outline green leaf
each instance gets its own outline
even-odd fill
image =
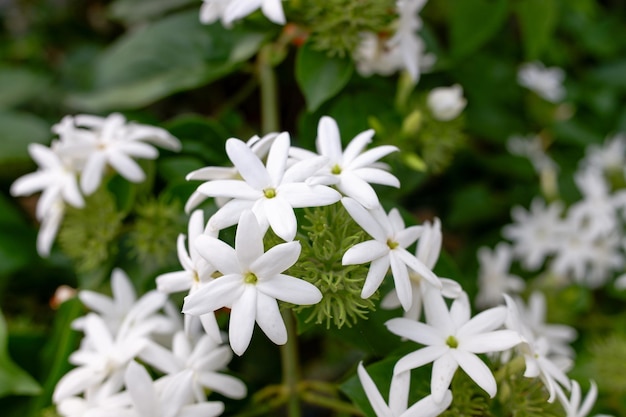
[[[33,142],[40,143],[47,143],[50,137],[49,126],[43,119],[27,113],[12,111],[0,112],[0,178],[6,178],[13,179],[17,175],[22,174],[32,167],[33,163],[28,153],[28,145]]]
[[[494,36],[503,25],[506,20],[508,9],[508,0],[449,0],[451,54],[454,58],[458,59],[466,56],[477,50]]]
[[[128,33],[100,55],[95,67],[95,91],[68,96],[68,104],[73,107],[93,111],[136,108],[150,104],[175,92],[192,89],[205,85],[228,74],[237,68],[239,64],[245,61],[255,54],[264,39],[264,34],[238,26],[230,30],[226,29],[219,23],[211,25],[203,25],[199,22],[197,10],[173,15],[156,22],[140,30]]]
[[[308,112],[313,112],[323,103],[338,93],[349,81],[353,71],[353,64],[351,60],[334,57],[328,57],[325,53],[314,50],[309,44],[305,44],[298,51],[296,59],[296,64],[295,73],[298,84],[305,97]]]
[[[114,19],[127,23],[127,24],[137,22],[149,20],[175,9],[197,2],[196,0],[118,0],[109,5],[109,12]]]
[[[11,395],[37,395],[41,390],[39,384],[27,373],[14,363],[8,355],[7,344],[7,329],[4,317],[0,311],[0,397]]]
[[[17,68],[0,68],[0,100],[0,109],[6,109],[24,103],[40,95],[42,90],[47,86],[48,82],[47,78],[30,70]]]
[[[549,42],[557,24],[559,16],[559,6],[557,0],[522,0],[517,3],[516,8],[517,14],[521,28],[521,32],[526,61],[530,61],[538,59],[541,53]]]

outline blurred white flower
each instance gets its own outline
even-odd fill
[[[200,315],[225,307],[231,308],[229,331],[230,345],[235,353],[242,355],[248,347],[256,321],[265,334],[276,344],[284,344],[287,340],[287,332],[278,308],[277,300],[303,305],[315,304],[321,300],[322,294],[315,286],[305,281],[282,273],[297,261],[301,248],[299,242],[293,241],[277,245],[264,252],[263,239],[264,234],[252,212],[246,211],[242,215],[237,228],[234,249],[222,241],[206,235],[199,236],[196,240],[198,250],[205,259],[216,267],[222,276],[205,285],[185,298],[183,312],[187,314]]]
[[[516,275],[510,274],[510,268],[513,254],[510,246],[502,242],[500,242],[493,251],[486,247],[481,247],[478,252],[479,265],[478,280],[479,292],[476,297],[476,305],[482,308],[502,304],[502,293],[519,293],[525,288],[525,284],[522,278]]]
[[[394,367],[394,375],[403,373],[433,362],[431,381],[431,393],[435,403],[441,403],[455,373],[459,366],[464,370],[466,374],[493,398],[497,390],[496,382],[491,370],[482,361],[477,354],[503,351],[519,344],[522,340],[517,332],[510,330],[498,330],[503,324],[506,318],[506,308],[496,307],[482,312],[471,319],[469,302],[466,293],[455,299],[449,310],[439,290],[428,289],[424,302],[424,306],[427,324],[404,318],[397,318],[387,321],[386,325],[390,332],[426,346],[401,358]]]
[[[546,100],[555,103],[562,101],[565,98],[566,92],[563,86],[563,81],[565,77],[565,73],[561,68],[555,67],[546,68],[541,62],[524,63],[518,70],[517,79],[520,85],[533,91]]]
[[[225,27],[231,27],[234,21],[242,19],[260,8],[263,14],[274,23],[284,25],[286,21],[282,4],[282,0],[204,0],[200,12],[200,22],[207,24],[213,23],[220,19]]]
[[[427,97],[427,104],[435,119],[442,121],[449,121],[458,117],[465,107],[468,101],[463,96],[463,88],[458,83],[450,87],[438,87],[430,91]]]
[[[528,158],[537,173],[541,174],[542,172],[549,171],[556,172],[559,168],[555,161],[546,153],[541,137],[538,135],[531,135],[525,136],[515,135],[508,138],[507,143],[507,148],[511,154]]]
[[[570,397],[568,398],[559,385],[557,388],[556,393],[566,413],[565,417],[587,417],[595,402],[598,394],[597,386],[594,381],[590,381],[590,388],[588,393],[581,405],[582,395],[580,386],[577,381],[572,380]]]
[[[318,124],[316,144],[318,154],[326,158],[326,162],[308,182],[333,185],[344,195],[352,198],[370,210],[379,205],[378,196],[370,184],[379,184],[392,186],[398,188],[400,184],[398,179],[387,170],[387,165],[377,161],[389,154],[398,150],[395,146],[388,145],[380,146],[368,150],[364,149],[371,141],[374,134],[373,128],[362,132],[352,139],[343,151],[339,129],[335,119],[323,115]],[[317,155],[310,151],[298,148],[292,148],[290,152],[291,156],[298,160],[314,159]]]
[[[377,417],[435,417],[448,408],[452,400],[452,393],[447,389],[441,402],[437,403],[434,401],[432,395],[425,397],[407,409],[408,398],[410,383],[410,372],[406,372],[393,375],[389,392],[389,405],[384,399],[374,382],[361,363],[359,363],[357,371],[359,379],[369,401]]]
[[[279,135],[271,145],[265,165],[253,151],[242,141],[232,138],[226,142],[226,152],[243,179],[226,179],[209,181],[198,188],[199,192],[212,197],[226,197],[231,199],[210,218],[207,226],[207,230],[219,230],[236,224],[242,213],[247,210],[253,210],[264,232],[269,225],[275,233],[285,241],[291,241],[295,236],[297,228],[297,220],[293,208],[314,207],[336,203],[341,197],[339,193],[327,186],[318,184],[310,185],[304,182],[326,163],[326,158],[319,157],[298,162],[287,168],[287,164],[290,142],[289,134],[285,132]]]
[[[607,138],[603,144],[599,145],[594,144],[590,145],[586,148],[586,153],[580,164],[583,169],[589,168],[598,170],[606,174],[619,173],[626,175],[626,134],[618,134],[611,137]]]
[[[361,294],[361,298],[369,298],[380,286],[387,272],[391,269],[396,292],[403,308],[406,312],[411,308],[413,301],[413,292],[409,275],[410,268],[437,289],[441,289],[442,285],[438,277],[418,258],[405,249],[416,241],[422,232],[420,226],[413,226],[406,228],[398,210],[393,208],[387,215],[381,206],[368,211],[355,200],[345,197],[341,201],[351,217],[374,239],[356,244],[343,253],[342,265],[355,265],[371,262]]]

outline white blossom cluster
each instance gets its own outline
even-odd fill
[[[79,291],[79,298],[92,312],[75,320],[72,327],[85,333],[79,349],[72,353],[69,360],[76,367],[63,376],[55,388],[53,399],[61,416],[74,417],[100,416],[143,417],[207,417],[221,415],[225,405],[218,401],[207,401],[206,392],[215,392],[234,399],[246,397],[246,387],[240,380],[223,372],[233,356],[231,350],[212,339],[191,322],[181,324],[178,313],[162,292],[149,291],[137,300],[133,285],[121,269],[115,269],[111,277],[112,297],[86,290]],[[154,381],[146,366],[161,376]]]
[[[562,102],[566,95],[566,91],[563,85],[565,77],[565,73],[562,68],[554,67],[545,67],[543,63],[537,61],[523,64],[519,69],[517,75],[517,80],[520,85],[534,92],[547,101],[554,103]]]
[[[180,150],[180,142],[163,129],[126,121],[122,114],[114,113],[105,118],[91,115],[66,116],[62,121],[52,127],[52,131],[58,136],[49,147],[35,143],[28,146],[29,153],[39,167],[37,171],[18,178],[11,186],[11,194],[15,196],[24,196],[38,192],[42,192],[37,204],[36,215],[41,224],[37,242],[37,249],[40,255],[48,256],[64,215],[66,204],[81,209],[85,204],[84,197],[93,194],[98,188],[110,168],[116,171],[127,180],[134,182],[143,182],[146,174],[133,158],[154,159],[159,155],[155,145],[172,150]]]

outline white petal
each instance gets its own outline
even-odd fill
[[[267,159],[266,166],[272,185],[277,186],[281,183],[285,171],[290,145],[290,138],[288,132],[283,132],[275,139],[270,148]]]
[[[251,272],[255,273],[261,281],[264,281],[270,279],[286,270],[296,262],[300,254],[301,248],[299,241],[292,241],[274,246],[261,256],[254,262],[250,266]]]
[[[272,185],[270,177],[265,167],[257,155],[242,141],[237,139],[232,138],[227,140],[226,145],[226,150],[229,157],[243,179],[254,189],[261,190]],[[227,10],[225,17],[229,10],[238,4],[247,3],[239,1],[240,2],[233,2]]]
[[[201,235],[193,242],[201,256],[223,274],[242,273],[241,268],[237,257],[236,250],[234,249],[224,242],[216,238],[206,235]]]
[[[443,355],[447,353],[449,349],[448,346],[427,346],[402,357],[395,365],[393,373],[396,374],[411,370],[432,362]]]
[[[431,394],[411,406],[406,412],[401,415],[401,417],[437,417],[450,406],[453,397],[451,391],[447,389],[442,400],[439,404],[433,398]]]
[[[247,391],[245,384],[240,380],[230,375],[216,373],[214,372],[202,372],[197,375],[198,381],[203,386],[223,395],[233,399],[241,399],[245,398]]]
[[[153,387],[153,382],[145,368],[134,361],[131,361],[126,370],[124,377],[126,388],[132,399],[133,404],[141,416],[156,416],[161,415],[159,408],[160,403],[157,398],[156,393]]]
[[[437,289],[441,289],[442,285],[439,279],[426,265],[405,249],[401,247],[397,247],[394,251],[397,255],[407,266],[413,270]]]
[[[100,152],[93,152],[87,160],[81,173],[80,182],[81,188],[86,195],[91,195],[99,186],[106,167],[106,157],[104,153]]]
[[[380,286],[388,270],[390,265],[389,261],[389,257],[383,257],[372,261],[361,293],[362,298],[366,299],[373,295]]]
[[[145,181],[145,174],[137,162],[122,152],[115,152],[111,151],[108,156],[108,163],[123,177],[132,182],[139,183]]]
[[[115,268],[112,273],[111,278],[111,287],[114,298],[117,305],[128,311],[134,305],[136,298],[136,293],[134,288],[131,283],[129,278],[123,270],[119,268]]]
[[[375,168],[359,168],[352,171],[354,175],[369,183],[385,185],[397,188],[400,188],[400,183],[399,179],[392,174],[384,170]]]
[[[395,318],[387,321],[385,324],[390,332],[402,337],[424,345],[443,345],[445,341],[444,341],[440,332],[436,329],[423,323],[404,318]]]
[[[357,201],[367,209],[372,209],[380,205],[378,197],[372,186],[359,177],[349,171],[345,171],[340,176],[341,180],[337,187],[341,193]]]
[[[313,176],[321,169],[328,164],[328,158],[324,156],[317,156],[316,154],[312,154],[312,156],[306,159],[298,161],[287,169],[283,177],[283,184],[290,183],[296,183],[303,182],[310,179]]]
[[[394,230],[398,230],[395,236],[395,241],[398,243],[400,247],[405,248],[415,242],[420,236],[423,230],[422,226],[412,226],[408,228],[404,229],[398,229],[394,226]],[[390,212],[390,216],[393,211]],[[404,228],[403,224],[401,228]]]
[[[393,152],[398,151],[397,147],[390,145],[386,145],[373,148],[361,154],[351,162],[350,168],[353,169],[361,168],[371,164],[376,161],[385,156]]]
[[[55,388],[53,395],[53,401],[56,403],[64,399],[85,391],[89,387],[101,381],[104,375],[94,372],[94,369],[87,367],[79,367],[73,369],[68,372],[60,379]]]
[[[448,335],[452,335],[456,333],[456,331],[446,304],[442,296],[440,291],[434,288],[426,287],[424,294],[424,309],[427,323],[431,326],[438,329],[443,333]]]
[[[487,331],[495,330],[503,324],[507,316],[506,307],[494,307],[478,314],[462,326],[459,330],[457,335],[460,337],[465,337],[486,332]]]
[[[83,290],[78,293],[78,297],[83,304],[90,309],[101,314],[106,314],[112,312],[115,308],[115,304],[111,298],[97,292],[92,291],[88,290]]]
[[[45,171],[37,171],[25,175],[15,180],[11,186],[10,191],[11,195],[18,196],[30,195],[47,187],[52,182],[53,178]]]
[[[484,353],[497,352],[509,349],[523,342],[520,336],[516,331],[508,330],[499,330],[495,331],[474,335],[467,339],[458,336],[459,344],[459,348],[474,353]]]
[[[377,387],[363,366],[361,361],[358,364],[357,373],[362,386],[371,405],[376,415],[381,417],[392,416],[391,411]]]
[[[243,289],[241,275],[232,274],[223,276],[209,283],[185,297],[182,310],[184,314],[201,315],[209,313],[223,307],[230,307],[235,300],[241,296]]]
[[[247,16],[259,8],[263,0],[236,0],[231,2],[224,12],[223,17],[223,21],[226,26],[230,25],[233,22]]]
[[[360,226],[371,236],[376,240],[380,242],[386,242],[387,238],[387,234],[373,216],[357,201],[351,198],[343,198],[341,201],[344,207],[348,212],[354,221]]]
[[[233,167],[211,167],[204,167],[193,171],[186,175],[185,179],[189,181],[190,180],[202,180],[206,181],[215,180],[234,179],[237,174],[237,170]]]
[[[287,342],[287,331],[281,316],[276,299],[269,296],[260,291],[257,295],[256,317],[256,321],[261,329],[274,344],[282,345]]]
[[[296,234],[297,228],[297,220],[292,207],[287,200],[279,196],[269,199],[265,199],[263,202],[263,208],[266,217],[274,233],[284,240],[288,242],[293,240]]]
[[[459,329],[463,326],[469,321],[471,315],[470,308],[469,299],[465,291],[459,295],[459,297],[455,298],[450,308],[450,315],[454,324],[457,329]],[[458,332],[456,336],[459,336]]]
[[[223,403],[218,401],[212,401],[210,402],[206,402],[194,404],[187,405],[180,410],[176,416],[177,417],[215,417],[220,416],[223,412],[225,408]]]
[[[240,356],[245,352],[250,342],[253,332],[257,307],[257,291],[254,285],[246,285],[239,299],[234,302],[231,311],[229,327],[229,340],[231,347],[236,354]]]
[[[294,304],[301,305],[309,305],[318,303],[322,299],[322,295],[318,288],[312,284],[300,279],[286,275],[280,274],[268,280],[260,281],[256,284],[259,291],[273,298]]]
[[[412,291],[408,271],[406,265],[398,258],[395,250],[389,251],[389,259],[393,278],[395,287],[402,306],[405,311],[409,310],[412,304]]]
[[[370,129],[360,133],[352,139],[345,149],[343,153],[343,164],[347,166],[359,155],[372,140],[375,133],[374,129]]]
[[[472,380],[484,390],[493,398],[497,391],[497,385],[492,372],[487,365],[478,358],[475,354],[458,349],[451,349],[451,353],[459,365]]]
[[[341,194],[335,190],[325,185],[310,185],[303,183],[290,183],[281,185],[279,189],[280,194],[293,208],[316,207],[329,205],[338,202],[341,198]]]
[[[390,251],[388,246],[375,240],[371,240],[369,241],[361,242],[349,248],[344,254],[342,258],[342,265],[357,265],[373,261],[374,260],[388,255]]]
[[[202,327],[206,333],[211,339],[217,343],[222,343],[222,337],[214,312],[208,312],[210,313],[203,314],[199,316],[202,326]]]
[[[450,353],[453,349],[449,349],[447,353],[436,359],[433,363],[431,379],[431,393],[433,399],[436,403],[440,403],[443,401],[452,379],[459,365],[455,359]]]
[[[188,271],[178,271],[169,273],[162,274],[156,277],[157,290],[167,294],[185,291],[189,290],[191,288],[193,281],[193,274]]]
[[[240,180],[228,179],[226,180],[217,180],[206,182],[198,187],[198,192],[211,197],[224,197],[251,200],[256,200],[263,197],[263,194],[261,190],[253,187],[248,183]]]
[[[206,227],[207,232],[213,232],[213,233],[236,224],[239,220],[243,212],[253,208],[255,202],[250,200],[230,200],[221,207],[209,220]]]
[[[264,0],[261,6],[261,9],[263,13],[268,19],[277,24],[285,24],[286,22],[282,5],[282,0]]]
[[[235,247],[237,259],[241,268],[247,268],[258,258],[264,253],[263,238],[257,219],[252,211],[245,211],[241,217],[237,228],[235,240]]]
[[[335,120],[328,116],[324,116],[319,120],[318,126],[316,144],[319,154],[328,157],[332,165],[341,161],[342,153],[341,139],[338,126]]]

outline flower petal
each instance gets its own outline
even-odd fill
[[[391,415],[391,411],[377,387],[363,366],[362,362],[359,362],[357,372],[359,379],[367,397],[376,415],[383,417]]]
[[[261,329],[274,344],[281,345],[287,343],[287,331],[281,316],[276,299],[267,295],[260,291],[257,295],[256,318],[257,323]]]
[[[80,182],[81,188],[86,195],[91,195],[99,187],[106,165],[106,155],[102,152],[93,152],[85,163],[80,178]]]
[[[108,164],[112,167],[123,177],[132,182],[139,183],[144,181],[146,177],[144,172],[137,162],[123,152],[117,151],[110,151],[107,156]]]
[[[394,283],[399,299],[404,310],[408,311],[412,304],[412,293],[411,284],[407,268],[406,266],[398,256],[395,250],[391,250],[389,253],[389,259]]]
[[[349,168],[354,169],[361,168],[371,164],[376,161],[385,156],[391,153],[399,150],[396,146],[388,145],[379,146],[366,151],[367,152],[362,153],[352,161]]]
[[[226,141],[226,152],[243,179],[254,189],[261,190],[272,185],[271,179],[266,168],[256,154],[242,141],[238,139],[231,138]],[[228,7],[226,14],[232,7]],[[236,5],[234,1],[232,6]],[[239,4],[244,3],[240,1]]]
[[[479,334],[499,328],[505,321],[507,317],[507,312],[506,308],[502,306],[503,307],[496,307],[483,311],[472,318],[460,327],[457,334],[461,339],[472,335]]]
[[[378,184],[385,185],[397,188],[400,188],[400,182],[398,178],[392,174],[387,171],[381,169],[368,167],[366,168],[360,168],[352,170],[352,173],[360,178],[366,182],[372,184]]]
[[[341,199],[341,194],[335,190],[325,185],[310,185],[303,183],[288,183],[280,186],[278,191],[279,195],[287,201],[291,207],[295,208],[314,207],[324,206],[336,203]]]
[[[388,255],[390,251],[388,246],[375,240],[371,240],[369,241],[361,242],[349,248],[344,254],[342,258],[342,265],[357,265],[373,261],[374,260]]]
[[[297,228],[297,220],[292,206],[288,202],[287,200],[278,195],[276,197],[269,199],[265,199],[263,202],[263,210],[271,228],[277,236],[288,242],[293,240],[296,234]]]
[[[437,403],[442,403],[454,375],[459,365],[455,358],[450,353],[455,349],[448,349],[447,353],[436,359],[433,363],[431,379],[431,393],[433,400]]]
[[[233,303],[230,317],[229,330],[229,340],[231,347],[236,354],[240,356],[245,352],[250,342],[253,332],[257,308],[257,288],[253,285],[244,285],[242,295]]]
[[[201,235],[196,239],[194,243],[200,255],[208,262],[224,275],[242,272],[237,255],[236,250],[234,249],[224,242],[216,238],[205,235]]]
[[[338,126],[335,120],[328,116],[323,116],[320,120],[318,124],[316,143],[317,150],[319,154],[327,157],[330,159],[330,163],[333,164],[340,162],[342,157],[342,151],[340,134]]]
[[[359,155],[372,140],[375,133],[374,129],[369,129],[360,133],[352,139],[346,147],[343,153],[343,164],[347,166]]]
[[[132,360],[127,366],[124,377],[126,388],[139,415],[144,416],[154,416],[161,415],[159,408],[160,402],[153,387],[153,382],[144,366],[143,366]]]
[[[367,209],[354,199],[350,198],[343,198],[341,201],[344,207],[348,212],[354,221],[360,226],[371,236],[376,240],[380,242],[386,242],[387,238],[387,234],[381,226]]]
[[[442,337],[441,332],[434,328],[423,323],[406,318],[394,318],[384,323],[390,332],[402,337],[424,345],[444,345],[445,341]]]
[[[243,290],[242,279],[241,275],[235,274],[230,275],[225,275],[203,286],[185,297],[182,310],[184,314],[201,315],[209,313],[223,307],[230,307],[241,295]]]
[[[245,211],[242,214],[238,224],[235,239],[235,248],[236,254],[239,264],[240,271],[247,268],[258,258],[264,253],[263,241],[263,237],[256,217],[252,211]]]
[[[264,294],[276,299],[298,305],[309,305],[318,303],[322,299],[322,295],[318,288],[312,284],[300,279],[288,275],[280,274],[268,280],[258,281],[257,286],[258,290]]]
[[[453,398],[450,390],[447,389],[442,400],[439,404],[433,399],[432,395],[427,396],[411,406],[401,417],[437,417],[450,406]]]
[[[411,370],[432,362],[444,355],[448,352],[449,348],[448,346],[427,346],[404,356],[395,364],[393,373],[397,374]]]
[[[381,257],[371,262],[370,266],[361,294],[362,298],[366,299],[373,295],[380,286],[386,274],[389,269],[390,264],[389,257]]]
[[[497,385],[492,372],[487,365],[474,354],[460,349],[451,349],[450,353],[455,359],[458,364],[473,381],[489,394],[492,399],[497,391]]]
[[[350,171],[345,171],[340,174],[340,182],[336,185],[339,191],[346,196],[356,200],[367,209],[372,209],[380,205],[378,197],[371,185]]]
[[[278,186],[282,181],[286,166],[290,145],[290,136],[286,131],[277,136],[271,146],[267,157],[266,166],[267,171],[273,186]]]
[[[230,375],[213,372],[201,372],[197,374],[197,378],[201,385],[227,397],[234,399],[241,399],[245,398],[247,391],[245,384],[237,378]]]
[[[300,243],[297,241],[292,241],[274,246],[253,262],[250,266],[251,272],[255,273],[261,282],[268,280],[281,273],[293,265],[298,259],[301,249]]]

